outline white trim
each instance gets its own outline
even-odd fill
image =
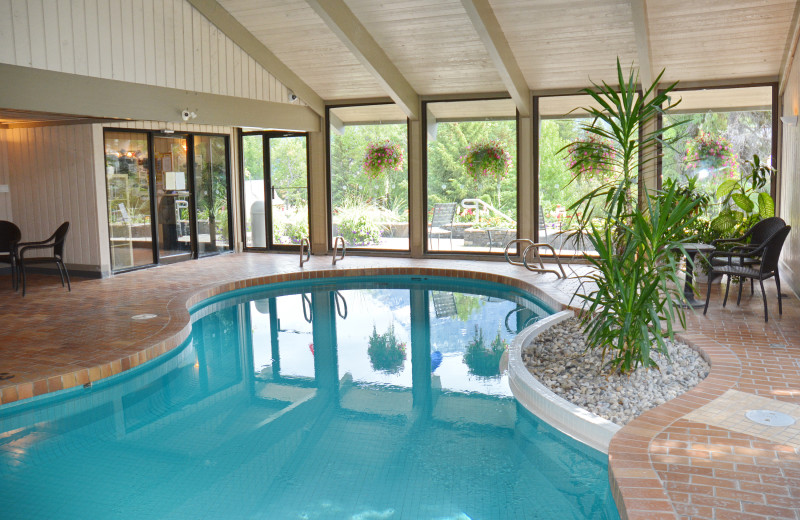
[[[509,349],[509,384],[516,399],[528,410],[555,428],[589,446],[607,454],[611,439],[622,427],[573,404],[557,395],[537,380],[528,370],[522,358],[522,349],[530,345],[535,338],[545,330],[574,316],[573,311],[562,311],[542,319],[525,329],[515,337]]]

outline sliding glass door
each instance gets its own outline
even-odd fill
[[[231,250],[230,242],[229,183],[227,160],[228,154],[227,138],[221,136],[196,135],[194,139],[194,179],[195,207],[197,226],[197,243],[198,255],[201,256]]]
[[[160,262],[169,263],[191,258],[194,254],[192,224],[191,193],[189,183],[187,156],[187,137],[169,137],[155,136],[153,143],[155,159],[155,181],[158,222],[158,256]]]
[[[105,135],[106,173],[111,264],[113,272],[159,263],[170,263],[230,250],[228,138],[224,136],[187,134],[183,135],[116,129],[107,129]]]

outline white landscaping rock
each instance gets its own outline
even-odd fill
[[[531,374],[556,394],[570,402],[619,425],[624,425],[645,411],[674,398],[695,386],[708,375],[710,367],[697,351],[682,343],[667,342],[670,362],[659,353],[653,353],[653,360],[659,365],[660,370],[639,368],[629,375],[612,374],[604,365],[599,349],[586,350],[586,339],[578,319],[572,318],[557,324],[537,336],[531,344],[522,350],[522,358]]]

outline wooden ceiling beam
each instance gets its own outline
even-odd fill
[[[631,0],[631,5],[635,36],[639,65],[639,73],[643,91],[649,89],[655,76],[653,68],[650,42],[649,27],[647,19],[647,13],[646,0]]]
[[[407,80],[352,12],[342,0],[306,0],[309,5],[320,17],[358,60],[374,77],[385,91],[411,120],[420,120],[420,103],[419,96]]]
[[[529,87],[518,64],[502,29],[490,5],[488,0],[461,0],[468,16],[487,51],[509,93],[514,101],[521,117],[530,117],[532,99]]]
[[[296,95],[320,116],[324,117],[325,111],[325,103],[321,97],[275,55],[220,4],[215,0],[186,0],[224,34],[240,47],[259,64]]]

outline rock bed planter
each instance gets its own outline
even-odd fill
[[[586,340],[578,320],[573,318],[562,322],[543,332],[527,347],[522,350],[522,358],[528,369],[537,380],[561,397],[580,407],[620,425],[626,424],[645,411],[672,399],[694,387],[708,375],[710,367],[697,351],[682,343],[667,344],[671,362],[659,354],[652,355],[662,370],[639,368],[630,375],[610,374],[601,370],[604,363],[598,350],[586,350]]]

